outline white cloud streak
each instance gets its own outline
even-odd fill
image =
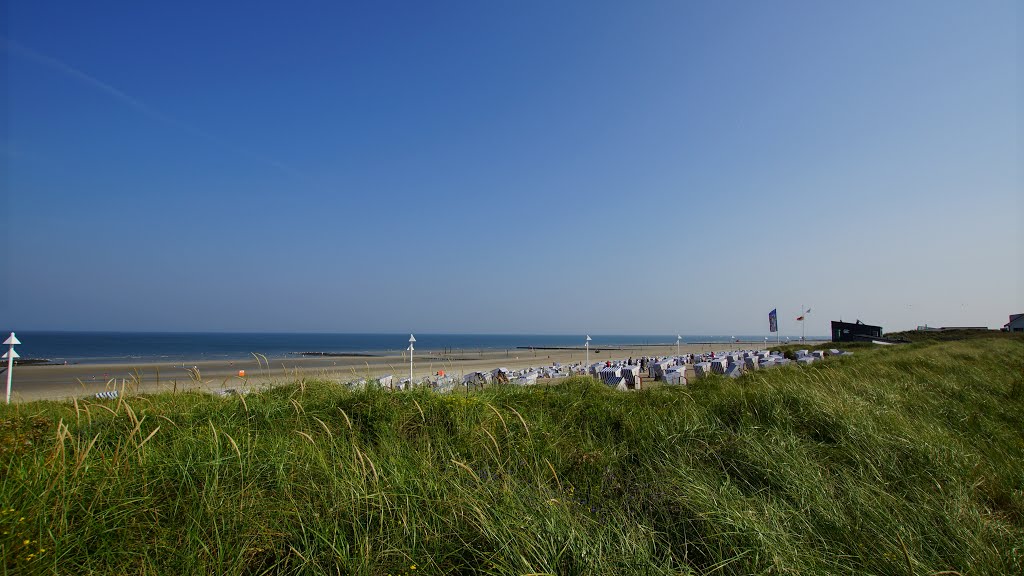
[[[233,145],[206,131],[167,115],[123,91],[99,79],[50,56],[42,54],[9,39],[0,37],[3,41],[2,46],[10,54],[57,72],[107,95],[139,113],[152,119],[191,134],[238,155],[250,158],[287,174],[297,179],[309,181],[306,176],[285,164],[276,160],[266,158],[243,148]]]

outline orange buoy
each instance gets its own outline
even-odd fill
[[[245,378],[245,370],[239,370],[238,373],[238,377],[243,378]]]

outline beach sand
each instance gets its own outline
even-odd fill
[[[393,373],[396,381],[409,376],[408,356],[366,356],[301,357],[270,360],[269,366],[253,357],[246,360],[132,364],[94,364],[19,366],[13,372],[12,402],[91,396],[105,390],[126,388],[134,392],[149,393],[192,390],[253,389],[292,382],[302,378],[327,380],[342,383],[365,377],[374,378]],[[442,371],[457,376],[474,371],[489,371],[498,367],[517,369],[549,366],[553,363],[572,364],[584,361],[584,349],[554,350],[509,349],[505,350],[459,350],[446,354],[440,351],[416,351],[414,358],[414,377],[418,379]],[[676,345],[591,348],[590,362],[625,359],[631,357],[676,355]],[[758,349],[764,347],[749,343],[733,346],[727,343],[712,344],[682,344],[679,351],[684,354],[727,351],[735,348]],[[239,370],[245,370],[245,377],[239,377]],[[809,346],[816,342],[804,342]]]

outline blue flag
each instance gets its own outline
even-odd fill
[[[777,309],[773,309],[769,314],[769,324],[770,332],[778,332],[777,321]]]

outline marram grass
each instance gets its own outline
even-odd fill
[[[244,397],[221,398],[198,394],[131,396],[116,401],[36,402],[0,408],[0,549],[6,574],[852,574],[1024,574],[1024,343],[1019,338],[977,340],[870,349],[808,367],[764,370],[731,381],[717,377],[684,386],[620,394],[582,377],[544,388],[501,387],[472,393],[350,391],[308,380]]]

